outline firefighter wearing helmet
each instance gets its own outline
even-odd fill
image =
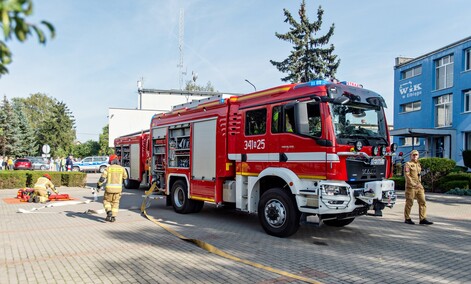
[[[109,165],[103,172],[97,184],[98,188],[102,187],[105,183],[105,190],[103,202],[104,208],[107,215],[105,219],[106,221],[113,222],[115,221],[119,208],[119,204],[123,185],[123,181],[127,179],[128,177],[127,173],[125,168],[119,165],[119,161],[118,156],[113,154],[109,158]]]
[[[37,202],[46,203],[49,199],[48,189],[52,190],[53,191],[57,194],[58,194],[58,192],[54,185],[51,181],[51,177],[50,175],[46,173],[41,177],[39,177],[34,186],[34,198],[36,198]]]

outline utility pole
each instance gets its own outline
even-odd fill
[[[180,60],[178,65],[177,66],[179,69],[179,80],[180,90],[184,89],[183,88],[183,76],[186,75],[186,71],[183,71],[184,63],[184,51],[183,53],[184,45],[184,10],[180,8],[179,27],[179,46]]]

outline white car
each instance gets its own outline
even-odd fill
[[[73,171],[91,172],[91,171],[95,172],[99,172],[102,173],[108,165],[108,156],[92,156],[90,157],[86,157],[79,162],[74,162],[72,168]]]

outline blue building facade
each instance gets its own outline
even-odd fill
[[[399,144],[398,152],[403,152],[407,161],[411,150],[417,149],[423,157],[443,157],[455,160],[458,165],[463,165],[462,151],[466,149],[471,150],[471,37],[469,37],[439,49],[416,58],[406,58],[402,57],[396,58],[396,63],[394,69],[394,130],[390,132],[394,137],[394,142]]]

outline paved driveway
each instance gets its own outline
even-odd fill
[[[204,241],[237,257],[324,283],[471,283],[471,198],[427,194],[429,218],[436,223],[431,226],[403,224],[404,199],[400,197],[395,208],[385,210],[382,218],[366,216],[358,218],[348,226],[341,228],[303,224],[297,234],[289,238],[282,239],[266,235],[260,225],[256,216],[208,205],[198,214],[177,215],[171,207],[165,207],[165,200],[155,200],[147,210],[148,214],[184,236]],[[127,190],[123,195],[122,208],[115,223],[104,222],[104,214],[84,214],[90,210],[101,210],[102,192],[96,203],[89,189],[77,188],[60,188],[61,193],[69,193],[79,201],[92,201],[85,204],[63,205],[39,209],[30,214],[17,213],[18,209],[31,210],[42,205],[25,203],[7,204],[4,199],[16,196],[16,190],[0,190],[0,283],[239,283],[303,283],[297,280],[215,255],[179,239],[143,217],[137,209],[141,201],[142,190]],[[90,184],[95,183],[98,175],[88,176]],[[416,203],[413,208],[413,219],[418,220]],[[310,216],[307,221],[317,221]]]

